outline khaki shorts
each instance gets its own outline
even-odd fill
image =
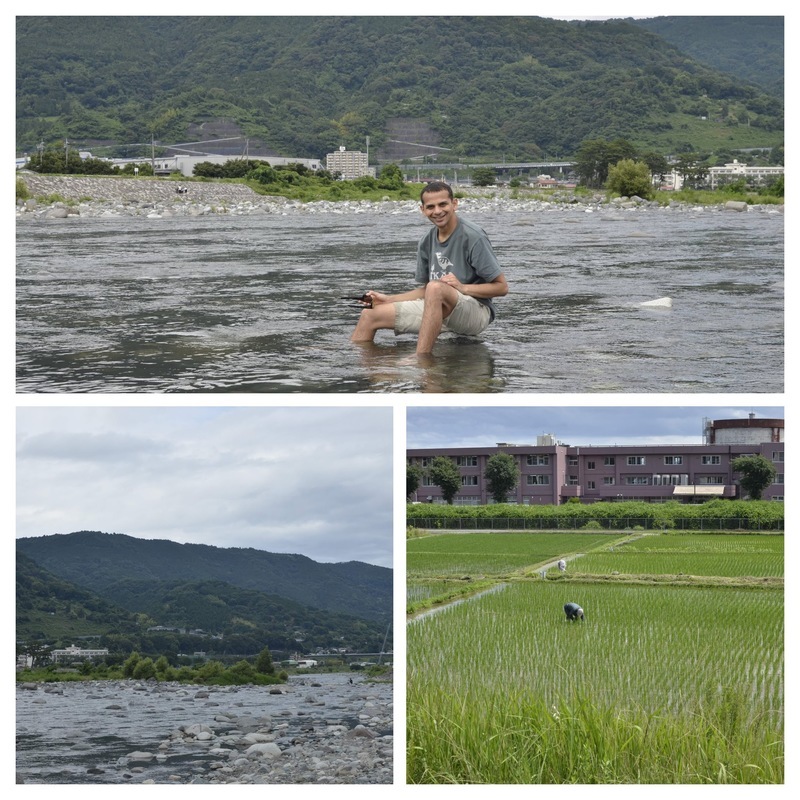
[[[459,293],[457,304],[449,316],[443,320],[443,329],[461,335],[477,335],[484,331],[488,326],[491,320],[491,312],[488,307],[472,297]],[[409,300],[395,303],[395,323],[394,330],[395,334],[412,333],[418,333],[420,329],[424,307],[424,299]]]

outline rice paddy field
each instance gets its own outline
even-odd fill
[[[446,534],[408,541],[409,610],[435,606],[437,613],[411,615],[407,633],[407,770],[410,783],[553,783],[750,784],[783,782],[784,724],[783,537],[776,535],[607,535],[533,534]],[[567,623],[562,608],[569,600],[582,605],[587,621]],[[552,564],[562,555],[568,560],[564,575]],[[461,588],[460,602],[451,603],[454,584]],[[428,587],[415,597],[413,587]],[[476,558],[486,552],[486,566]]]
[[[625,540],[618,532],[611,534],[595,533],[591,534],[573,533],[568,538],[562,533],[494,533],[442,534],[410,540],[407,549],[407,573],[417,579],[425,575],[430,577],[480,574],[487,575],[500,575],[558,559],[563,554],[565,545],[570,547],[569,553],[587,552],[604,544]]]

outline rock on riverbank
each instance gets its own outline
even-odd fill
[[[190,182],[179,184],[173,181],[138,178],[55,176],[22,173],[17,176],[23,180],[34,198],[58,196],[64,200],[46,204],[34,199],[17,202],[17,219],[84,217],[135,217],[160,218],[216,215],[381,213],[386,214],[418,213],[418,200],[394,201],[325,201],[303,202],[276,196],[262,196],[242,184],[207,182]],[[607,200],[605,194],[578,195],[568,190],[554,194],[549,200],[518,197],[509,189],[464,189],[459,186],[459,194],[465,194],[459,207],[469,213],[488,213],[493,211],[544,212],[556,210],[589,213],[597,211],[652,211],[673,212],[703,210],[722,213],[737,211],[783,213],[783,206],[751,206],[747,204],[704,206],[675,202],[665,206],[636,197]],[[180,195],[175,191],[180,184],[188,190]]]
[[[340,674],[294,679],[286,686],[193,687],[179,684],[127,681],[56,684],[56,691],[40,686],[18,685],[17,698],[18,736],[17,779],[26,783],[266,784],[270,783],[381,784],[393,781],[392,682],[349,681],[349,676]]]

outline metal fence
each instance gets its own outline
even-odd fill
[[[408,518],[408,524],[413,527],[432,530],[485,530],[489,531],[530,530],[576,530],[595,529],[597,524],[603,529],[614,531],[639,530],[728,531],[784,531],[784,519],[765,522],[754,521],[747,518],[731,517],[664,520],[631,517],[621,518],[588,518],[583,517],[533,518],[520,517],[516,518],[433,517]]]

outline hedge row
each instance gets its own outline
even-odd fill
[[[602,528],[619,529],[638,527],[649,529],[711,530],[715,529],[782,530],[784,525],[784,506],[782,502],[768,501],[711,501],[700,504],[627,502],[615,503],[602,502],[590,504],[537,505],[496,504],[481,506],[454,506],[435,504],[412,504],[407,506],[407,524],[416,527],[439,528],[469,528],[486,527],[502,529],[580,528],[590,521],[597,521]]]

